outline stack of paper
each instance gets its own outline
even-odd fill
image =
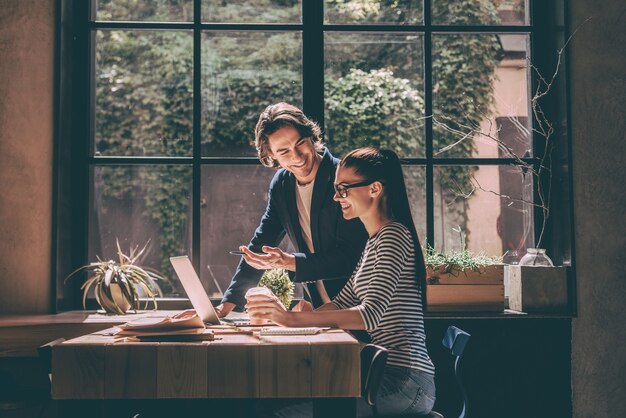
[[[114,335],[116,341],[193,341],[214,340],[214,335],[212,330],[207,330],[203,322],[194,310],[187,310],[175,315],[158,318],[143,318],[121,325]]]

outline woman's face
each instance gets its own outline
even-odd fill
[[[333,199],[341,205],[342,212],[345,219],[352,219],[357,217],[361,217],[376,209],[376,198],[379,193],[376,193],[373,183],[356,174],[355,170],[351,167],[340,167],[337,168],[335,183],[335,192]],[[348,187],[359,184],[360,183],[370,183],[352,187]]]

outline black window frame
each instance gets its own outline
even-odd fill
[[[76,267],[87,263],[89,179],[89,169],[94,165],[191,164],[193,176],[192,197],[192,261],[197,271],[200,263],[200,173],[203,165],[235,164],[258,165],[258,159],[251,157],[202,157],[201,152],[201,101],[200,48],[203,31],[301,31],[303,54],[303,111],[324,126],[324,32],[382,33],[415,32],[423,37],[425,114],[430,116],[433,110],[432,77],[432,35],[443,33],[475,34],[488,33],[522,34],[530,36],[532,63],[544,74],[551,74],[556,63],[556,52],[567,37],[567,2],[560,0],[527,0],[530,23],[523,25],[486,25],[456,26],[431,24],[431,0],[424,0],[423,24],[417,25],[384,25],[324,24],[323,2],[302,1],[302,24],[234,24],[201,22],[201,0],[193,0],[194,21],[181,23],[97,21],[91,9],[92,1],[76,0],[58,0],[56,13],[57,23],[55,86],[55,130],[53,230],[53,306],[60,310],[81,308],[81,294],[78,283],[64,286],[63,278]],[[193,151],[191,157],[95,157],[92,152],[94,95],[94,32],[99,29],[193,30]],[[566,190],[555,191],[552,197],[553,213],[557,210],[566,216],[551,216],[547,225],[545,245],[555,262],[574,267],[573,218],[569,116],[566,60],[557,81],[562,87],[554,88],[560,92],[542,98],[542,105],[550,119],[558,122],[560,128],[555,173],[551,181],[567,183]],[[433,121],[425,118],[425,156],[421,158],[402,158],[403,164],[421,166],[426,168],[426,208],[427,244],[434,245],[434,169],[439,166],[460,165],[504,165],[517,163],[511,158],[435,158],[433,154]],[[537,166],[542,151],[534,148],[534,157],[522,159]],[[543,215],[539,207],[534,214],[536,234],[540,227]],[[536,75],[531,73],[530,91],[535,91],[538,81]],[[532,138],[535,148],[539,142]]]

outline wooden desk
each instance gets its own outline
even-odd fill
[[[73,339],[54,347],[52,353],[52,399],[63,400],[177,399],[216,399],[309,398],[314,400],[316,416],[328,416],[328,409],[341,410],[341,416],[356,415],[356,400],[360,395],[360,373],[359,346],[356,340],[343,331],[335,330],[311,336],[283,336],[261,337],[241,334],[221,335],[214,341],[186,343],[114,343],[109,329]]]

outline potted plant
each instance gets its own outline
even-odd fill
[[[479,254],[474,254],[465,247],[462,231],[459,229],[462,246],[461,250],[446,253],[438,252],[430,246],[424,250],[426,269],[426,309],[431,312],[458,311],[495,311],[500,312],[504,310],[504,266],[502,262],[502,257]]]
[[[289,276],[287,271],[283,269],[271,269],[264,272],[260,280],[258,285],[262,287],[266,287],[271,290],[285,307],[286,309],[290,309],[294,291],[294,285]]]
[[[110,260],[102,260],[96,255],[97,261],[80,267],[66,277],[65,281],[76,274],[83,271],[88,272],[89,277],[81,287],[83,291],[83,307],[85,308],[87,295],[92,287],[98,304],[108,313],[119,314],[124,314],[130,309],[137,310],[140,305],[140,296],[146,296],[152,299],[155,311],[157,307],[156,296],[161,294],[159,287],[155,281],[162,278],[156,271],[144,267],[140,267],[136,263],[146,250],[148,243],[138,252],[138,246],[130,249],[129,255],[123,253],[116,239],[117,253],[120,261]],[[143,309],[147,308],[148,302],[147,300]]]

